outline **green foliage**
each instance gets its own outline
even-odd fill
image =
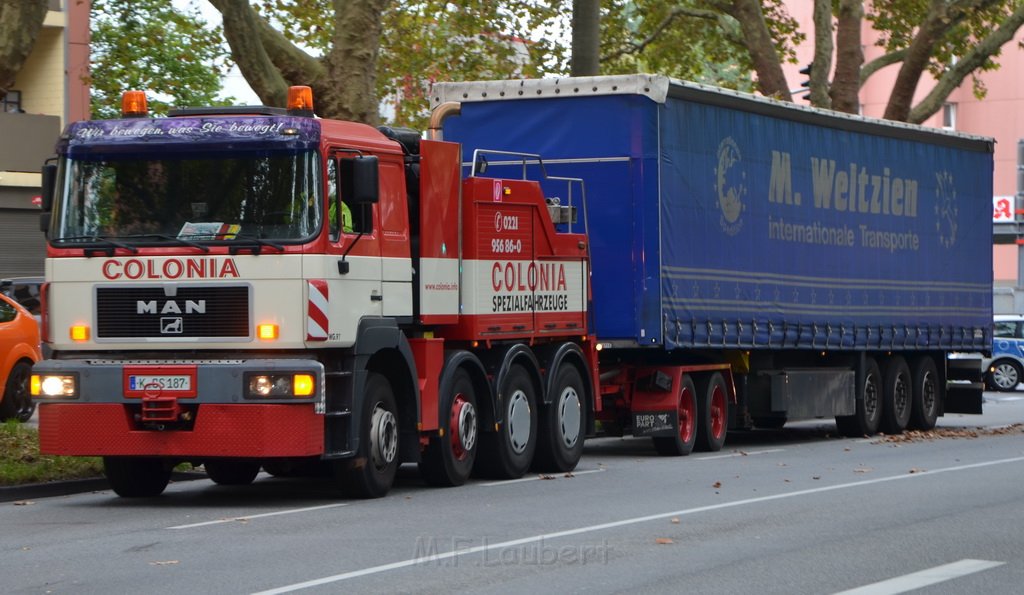
[[[119,117],[121,92],[131,89],[146,91],[151,112],[163,116],[171,106],[231,105],[234,98],[215,99],[221,88],[221,79],[230,66],[229,56],[223,44],[220,28],[210,27],[203,21],[194,5],[184,12],[176,10],[170,0],[93,0],[91,7],[91,109],[93,118]]]
[[[604,1],[602,15],[601,74],[656,73],[680,79],[750,91],[753,87],[750,75],[751,67],[748,53],[737,41],[738,27],[729,28],[736,23],[722,19],[708,11],[706,18],[683,13],[681,9],[699,10],[696,5],[704,3],[691,0],[683,2],[668,2],[664,0],[639,0],[635,2],[619,0]]]
[[[69,479],[102,477],[102,461],[98,458],[63,457],[39,454],[38,430],[13,420],[0,425],[0,485],[7,486]]]
[[[384,15],[383,34],[377,66],[377,93],[387,105],[386,114],[392,124],[425,129],[429,113],[427,92],[432,83],[438,81],[538,77],[552,70],[568,70],[568,38],[561,44],[555,33],[568,30],[571,3],[552,3],[541,0],[511,0],[499,2],[476,0],[454,3],[438,0],[404,0],[390,3]],[[289,40],[313,55],[325,55],[330,51],[334,34],[334,13],[332,0],[264,0],[253,4],[260,14]]]

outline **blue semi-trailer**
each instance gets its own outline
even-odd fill
[[[435,135],[462,144],[464,167],[507,178],[536,167],[551,177],[581,178],[581,189],[572,197],[552,184],[549,196],[578,208],[578,223],[590,237],[591,275],[590,321],[599,346],[598,420],[604,430],[654,436],[660,451],[677,455],[695,446],[718,449],[728,427],[776,427],[790,420],[835,416],[840,431],[848,435],[899,432],[908,427],[930,429],[944,412],[981,412],[980,360],[955,354],[990,350],[992,311],[990,198],[992,194],[993,142],[989,139],[836,113],[648,75],[604,77],[436,84],[432,90]]]

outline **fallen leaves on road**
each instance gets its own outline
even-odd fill
[[[722,484],[720,481],[716,481],[713,485],[712,483],[712,487],[717,488],[715,489],[721,488]]]
[[[673,544],[674,542],[675,541],[670,538],[655,538],[655,543],[660,545]]]
[[[872,471],[873,469],[869,467],[859,467],[854,469],[855,474],[856,473],[868,473]]]
[[[164,561],[152,561],[148,564],[155,566],[160,566],[175,565],[181,563],[177,560],[168,560]]]
[[[564,475],[564,477],[569,478],[573,478],[576,476],[571,472],[566,472]]]
[[[24,506],[33,505],[36,503],[35,502],[27,500],[21,500],[19,501],[15,501],[11,503],[15,506]]]
[[[678,517],[674,517],[671,519],[671,523],[675,524],[679,524],[680,523],[680,519]]]
[[[540,474],[538,479],[545,480],[554,480],[555,476],[547,474]]]
[[[911,468],[908,473],[911,474],[922,473],[926,471],[924,469],[916,468]]]
[[[898,435],[883,435],[874,443],[882,443],[895,444],[928,441],[948,438],[953,439],[973,439],[982,436],[990,436],[1016,434],[1024,432],[1024,424],[1019,423],[1006,426],[990,428],[937,428],[925,431],[915,430],[908,430]]]

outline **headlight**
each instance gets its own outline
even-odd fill
[[[44,375],[34,374],[31,376],[30,389],[33,397],[50,398],[77,398],[77,379],[76,375]]]
[[[248,389],[247,394],[248,398],[265,399],[300,397],[312,396],[315,391],[315,380],[313,375],[307,374],[253,374],[248,377]]]

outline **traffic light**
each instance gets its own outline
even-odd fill
[[[800,74],[809,77],[801,83],[801,87],[809,89],[811,84],[810,78],[811,72],[813,68],[813,60],[805,67],[799,70]]]

